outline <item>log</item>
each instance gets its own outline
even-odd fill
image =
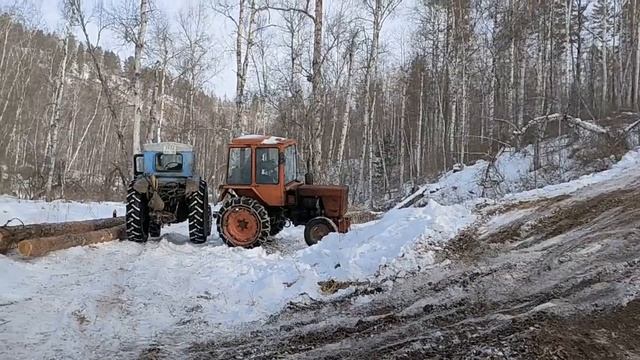
[[[0,228],[0,253],[3,253],[15,247],[18,242],[26,239],[47,237],[88,232],[112,227],[124,224],[125,217],[118,217],[116,218],[110,218],[58,223],[46,223],[17,226],[3,227]]]
[[[126,233],[125,224],[112,227],[111,228],[76,234],[68,234],[57,236],[24,240],[20,241],[17,246],[20,255],[31,257],[41,256],[53,251],[65,249],[77,246],[81,246],[111,241],[118,239],[122,239],[126,238]]]

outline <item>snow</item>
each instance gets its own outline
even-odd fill
[[[483,160],[479,160],[474,164],[466,167],[460,171],[450,171],[446,173],[435,183],[424,185],[409,198],[398,204],[394,208],[402,208],[419,196],[424,196],[443,204],[460,204],[466,201],[490,195],[489,191],[498,191],[497,195],[519,191],[525,188],[529,180],[532,162],[530,154],[531,150],[526,149],[520,152],[505,151],[498,156],[495,165],[496,171],[490,174],[490,178],[499,177],[500,183],[495,190],[488,189],[483,192],[483,187],[482,183],[489,163]]]
[[[120,241],[58,251],[42,258],[22,259],[16,255],[0,256],[0,314],[0,357],[10,354],[14,358],[28,357],[35,353],[47,357],[84,358],[88,354],[108,355],[149,343],[159,336],[179,330],[187,334],[207,325],[225,332],[246,322],[263,321],[290,303],[329,298],[320,292],[318,281],[333,279],[340,281],[365,281],[433,264],[433,252],[476,218],[464,205],[444,206],[432,201],[425,208],[393,210],[375,222],[356,226],[348,234],[331,234],[313,248],[305,246],[301,227],[285,229],[274,242],[284,244],[280,251],[270,252],[267,246],[250,250],[225,247],[214,234],[205,245],[189,244],[187,224],[178,224],[164,229],[161,239],[142,244]],[[0,223],[18,215],[26,222],[77,220],[111,215],[114,208],[121,212],[124,205],[115,203],[39,202],[0,198]],[[353,290],[345,289],[332,296]]]
[[[243,135],[237,138],[239,140],[261,140],[261,144],[270,145],[278,144],[279,143],[286,139],[285,138],[273,136],[258,135],[254,134],[251,134],[247,135]]]
[[[535,189],[515,194],[509,194],[503,198],[506,200],[514,200],[523,201],[541,198],[548,198],[572,193],[578,190],[594,184],[599,183],[619,177],[624,177],[640,167],[640,148],[635,148],[624,155],[622,159],[613,165],[610,169],[600,172],[585,175],[575,180],[569,182],[550,185],[540,189]]]
[[[277,137],[271,136],[262,141],[262,144],[277,144],[284,140],[285,139],[281,137]]]
[[[265,137],[264,135],[252,134],[246,134],[248,135],[243,135],[238,137],[237,139],[246,140],[252,140],[261,139]]]

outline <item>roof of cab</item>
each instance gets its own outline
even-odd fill
[[[193,151],[193,147],[190,145],[174,142],[163,142],[159,143],[151,143],[143,145],[143,151],[158,152],[166,152],[167,150],[171,150],[177,152],[188,152]]]
[[[244,135],[233,139],[231,143],[233,145],[284,145],[295,144],[295,140],[281,137],[261,135]]]

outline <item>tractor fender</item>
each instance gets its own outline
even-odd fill
[[[144,177],[143,177],[136,179],[133,184],[133,188],[136,192],[141,193],[147,193],[149,190],[151,185],[148,179]]]
[[[193,178],[188,178],[185,185],[185,193],[188,195],[198,191],[199,190],[200,182],[200,178],[198,177],[191,177]]]

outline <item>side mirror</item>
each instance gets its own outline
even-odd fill
[[[144,173],[144,158],[143,154],[138,154],[134,155],[134,166],[133,168],[134,172],[134,176],[136,176]]]

